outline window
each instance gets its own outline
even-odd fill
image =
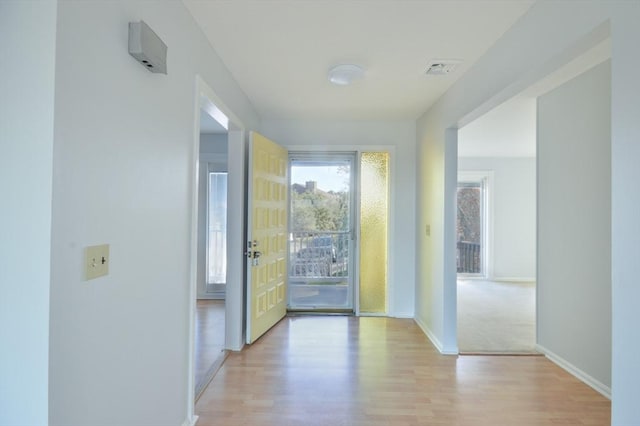
[[[210,172],[208,182],[208,210],[207,219],[208,223],[207,242],[207,284],[226,284],[227,246],[227,172]]]
[[[472,173],[461,173],[458,178],[457,199],[457,220],[456,224],[457,238],[456,251],[457,273],[472,276],[479,276],[483,277],[487,275],[486,267],[487,263],[487,214],[488,210],[487,199],[487,191],[488,173],[476,172]]]

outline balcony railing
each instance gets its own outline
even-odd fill
[[[291,233],[290,248],[290,280],[316,281],[341,281],[348,276],[350,232],[330,231],[300,231]]]
[[[482,273],[481,256],[481,245],[477,243],[462,241],[457,241],[457,272],[467,274],[478,274]]]

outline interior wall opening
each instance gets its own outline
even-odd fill
[[[548,162],[540,168],[538,152],[539,123],[538,110],[540,99],[610,58],[610,39],[604,39],[489,112],[458,130],[458,172],[492,171],[494,175],[489,201],[489,223],[486,279],[457,276],[457,339],[460,352],[510,353],[515,352],[536,353],[541,352],[548,353],[541,345],[540,312],[547,312],[550,308],[539,305],[542,284],[537,282],[540,268],[537,251],[540,238],[538,198],[541,190],[548,192],[548,187],[540,188],[540,178],[547,172]],[[509,324],[521,327],[528,323],[525,340],[489,344],[491,333],[499,339],[512,335],[515,328]],[[529,258],[522,250],[530,238],[534,239],[533,273],[527,273]],[[513,226],[524,219],[535,222],[531,237],[522,234],[523,227]],[[534,176],[534,189],[523,181],[525,170],[532,170],[528,182]],[[528,312],[527,317],[511,316],[511,321],[506,321],[512,311]],[[520,214],[505,214],[509,209],[520,209]],[[527,134],[535,139],[527,144],[518,143],[527,139]],[[557,289],[559,284],[546,282],[545,286]],[[498,310],[494,302],[499,300],[503,307]],[[528,192],[535,192],[534,197],[524,197]],[[569,170],[574,166],[568,163],[564,169]],[[531,296],[514,298],[518,294]],[[506,154],[499,153],[500,145]],[[513,247],[512,242],[520,242]],[[493,323],[491,329],[485,327]],[[531,212],[537,213],[531,218]]]
[[[198,202],[198,241],[197,264],[197,296],[195,318],[195,392],[196,398],[200,395],[226,357],[226,315],[227,257],[227,231],[228,163],[228,151],[229,137],[227,129],[202,108],[200,112]]]
[[[535,353],[536,337],[535,308],[536,229],[536,102],[534,97],[519,97],[506,102],[458,131],[458,170],[456,240],[458,346],[460,353]]]
[[[246,150],[244,124],[220,99],[200,76],[195,77],[194,113],[191,167],[191,201],[190,254],[189,304],[187,312],[189,325],[187,398],[188,418],[194,418],[195,403],[221,364],[228,351],[242,350],[244,337],[244,279],[245,258],[243,254],[245,222],[244,214],[245,202],[245,154]],[[202,315],[199,322],[198,301],[210,302],[223,301],[215,298],[216,290],[207,292],[207,279],[208,203],[211,193],[209,178],[210,173],[222,173],[227,172],[226,216],[226,266],[224,284],[224,314],[218,316]],[[199,333],[213,331],[213,337],[202,337]],[[203,354],[207,355],[202,363],[196,359]],[[210,320],[218,324],[214,327],[207,326]],[[224,197],[220,196],[217,201],[224,204]],[[220,352],[219,340],[224,343]],[[208,143],[207,138],[218,141]],[[215,345],[209,346],[213,338]],[[223,321],[214,321],[219,317]]]

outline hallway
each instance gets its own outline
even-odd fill
[[[503,356],[443,356],[438,353],[413,320],[373,317],[286,317],[255,344],[229,356],[196,405],[196,414],[200,416],[198,425],[346,425],[388,426],[419,425],[531,425],[574,424],[607,425],[610,420],[610,401],[543,357]]]

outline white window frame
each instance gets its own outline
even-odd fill
[[[472,183],[483,182],[484,187],[482,213],[483,214],[481,251],[482,265],[482,274],[457,274],[460,278],[469,279],[490,279],[493,275],[494,256],[493,249],[493,192],[494,172],[489,170],[481,171],[458,171],[458,183]]]

